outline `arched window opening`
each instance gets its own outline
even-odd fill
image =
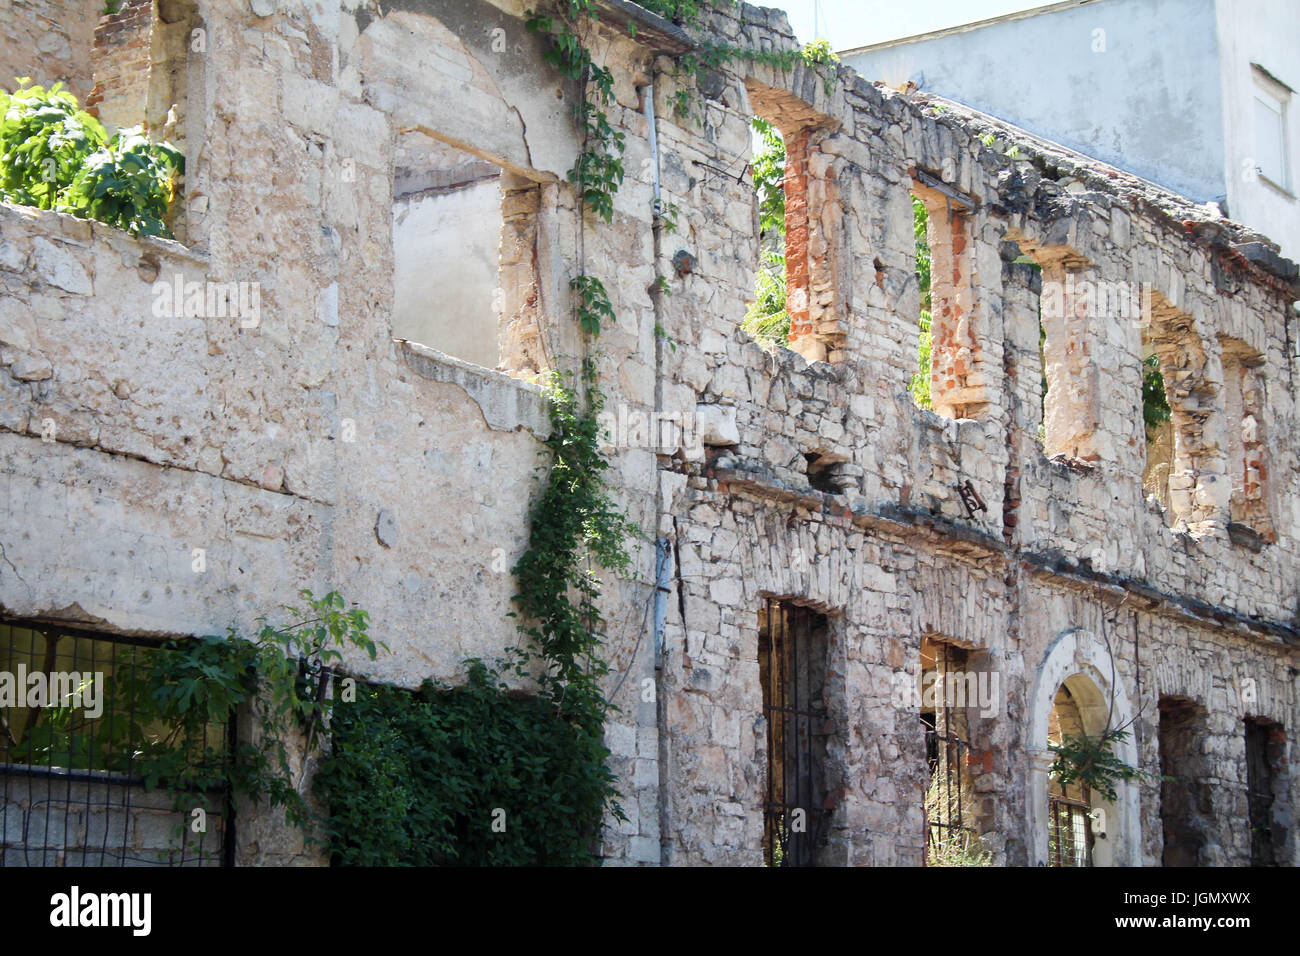
[[[1049,782],[1048,800],[1049,806],[1048,865],[1055,867],[1089,867],[1093,863],[1092,796],[1087,786],[1075,783],[1064,787],[1053,777]],[[1083,718],[1075,699],[1066,685],[1061,685],[1057,692],[1049,718],[1048,745],[1060,746],[1067,738],[1086,735]]]

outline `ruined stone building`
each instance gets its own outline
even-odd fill
[[[184,149],[188,164],[171,240],[148,239],[59,213],[0,204],[0,611],[9,634],[56,627],[89,642],[246,632],[305,587],[361,602],[392,652],[355,667],[407,688],[518,643],[510,570],[525,548],[540,440],[549,426],[541,376],[596,353],[608,404],[610,484],[643,536],[633,542],[636,574],[603,582],[613,710],[606,733],[628,820],[608,820],[600,851],[605,863],[919,865],[944,832],[961,832],[996,865],[1294,864],[1300,619],[1297,271],[1266,239],[1160,188],[938,98],[869,84],[847,68],[738,57],[691,74],[678,61],[706,41],[771,52],[797,47],[782,12],[725,4],[685,29],[620,0],[602,0],[592,51],[612,69],[626,175],[609,224],[580,212],[568,172],[579,147],[573,87],[544,57],[545,39],[525,26],[525,0],[124,0],[112,16],[74,0],[16,0],[0,11],[0,73],[66,84],[112,128],[142,123]],[[785,138],[788,348],[765,349],[740,330],[759,265],[758,213],[748,170],[754,116],[775,123]],[[5,853],[95,842],[93,815],[31,790],[5,785]],[[1147,775],[1117,783],[1115,798],[1051,779],[1049,740],[1125,728],[1115,754]],[[931,411],[913,402],[920,307],[912,197],[928,207],[933,276]],[[1151,495],[1141,389],[1151,354],[1167,387],[1171,439],[1159,495]],[[273,818],[237,813],[235,858],[247,864],[315,860]],[[570,279],[583,270],[604,279],[617,319],[591,341],[575,323]],[[193,282],[233,289],[225,313],[159,305]],[[127,842],[147,848],[148,828],[133,825]]]

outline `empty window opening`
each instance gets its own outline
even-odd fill
[[[778,128],[760,117],[751,120],[753,158],[751,164],[759,227],[759,267],[755,280],[754,299],[742,323],[743,330],[764,347],[789,346],[790,318],[787,307],[786,214],[786,150],[784,136]]]
[[[1285,736],[1281,725],[1265,718],[1246,717],[1245,725],[1247,804],[1250,834],[1250,858],[1252,866],[1275,866],[1287,863],[1286,845],[1289,825],[1288,775],[1285,770]]]
[[[811,361],[840,361],[844,336],[839,274],[845,226],[834,168],[835,157],[822,151],[822,142],[831,135],[826,118],[789,93],[753,82],[746,85],[754,113],[752,155],[760,257],[754,300],[741,326],[763,345],[785,345]]]
[[[1203,533],[1223,523],[1214,483],[1223,481],[1222,452],[1204,413],[1218,401],[1218,386],[1210,377],[1206,351],[1191,316],[1170,305],[1160,293],[1150,289],[1144,296],[1144,384],[1142,397],[1144,426],[1148,418],[1167,413],[1166,468],[1161,465],[1159,445],[1149,446],[1144,482],[1148,494],[1165,495],[1166,519],[1175,530]],[[1156,402],[1155,377],[1157,373],[1164,401],[1163,406]]]
[[[920,294],[918,349],[918,370],[913,376],[909,386],[914,401],[921,408],[932,409],[931,388],[931,311],[932,307],[931,284],[931,256],[928,237],[929,225],[929,215],[925,204],[913,194],[912,198],[913,216],[913,230],[915,242],[915,272],[918,282]]]
[[[417,131],[404,131],[399,137],[393,213],[394,279],[393,336],[424,345],[466,362],[530,378],[549,368],[537,258],[540,188],[530,180]]]
[[[1210,778],[1214,775],[1209,762],[1207,731],[1205,712],[1192,701],[1177,697],[1161,697],[1159,703],[1158,745],[1161,770],[1160,809],[1163,837],[1162,865],[1171,867],[1209,865],[1202,853],[1213,825]]]
[[[1267,506],[1268,465],[1264,432],[1264,413],[1265,401],[1263,378],[1264,357],[1241,341],[1224,337],[1221,341],[1223,347],[1224,405],[1227,436],[1227,452],[1231,487],[1229,520],[1248,529],[1265,541],[1272,541],[1275,537]]]
[[[985,703],[979,696],[988,688],[980,686],[978,676],[969,668],[970,652],[957,646],[925,637],[921,647],[921,723],[924,736],[928,773],[924,802],[926,831],[924,864],[928,866],[988,865],[991,861],[980,840],[984,811],[983,801],[973,782],[983,762],[981,752],[971,744],[972,731],[970,709]]]
[[[225,777],[232,722],[209,723],[184,737],[173,727],[144,724],[134,703],[149,692],[143,667],[153,655],[170,653],[139,639],[85,633],[38,624],[0,623],[0,866],[229,866],[225,821],[232,817],[228,788],[191,791],[180,811],[166,789],[145,790],[140,753],[160,750],[207,776]],[[195,807],[204,809],[207,829],[196,834],[191,827]]]
[[[1142,367],[1142,397],[1143,429],[1145,441],[1145,461],[1142,481],[1144,493],[1148,498],[1154,497],[1168,515],[1169,504],[1169,480],[1174,461],[1174,430],[1158,356],[1144,345],[1145,356]]]
[[[764,810],[763,853],[768,866],[815,866],[827,833],[827,750],[830,731],[825,693],[828,663],[828,624],[825,615],[787,602],[770,599],[759,612],[759,672],[767,730],[767,783]]]
[[[929,291],[922,287],[922,314],[919,318],[921,345],[924,350],[928,312],[929,399],[932,410],[947,418],[976,418],[987,408],[988,400],[982,368],[982,345],[978,333],[974,290],[973,201],[932,176],[918,171],[912,195],[924,208],[924,218],[914,203],[913,232],[925,231],[925,251],[928,255]],[[921,241],[917,234],[917,273],[922,280]]]

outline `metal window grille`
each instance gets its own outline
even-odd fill
[[[828,723],[823,694],[827,649],[825,617],[809,609],[771,600],[760,614],[759,663],[767,730],[767,790],[764,808],[764,858],[769,866],[814,866],[817,852],[825,837],[827,824],[825,767]]]
[[[1088,803],[1052,794],[1049,798],[1049,866],[1060,867],[1088,867],[1092,865],[1090,818],[1091,807]]]
[[[178,729],[148,724],[137,708],[146,687],[141,670],[149,655],[168,653],[147,641],[32,623],[0,621],[0,681],[7,681],[0,698],[0,866],[230,866],[232,807],[229,787],[187,792],[179,802],[165,789],[147,789],[140,772],[143,749],[163,747],[188,762],[201,760],[225,779],[235,722],[210,723],[186,740]],[[196,832],[200,819],[192,810],[204,809],[203,830]]]
[[[973,845],[978,838],[977,830],[967,822],[971,811],[964,791],[964,767],[971,745],[951,731],[945,732],[927,721],[925,735],[929,782],[926,797],[926,863],[943,862]]]
[[[979,833],[974,824],[974,808],[966,791],[968,773],[966,763],[971,751],[971,744],[960,735],[967,730],[967,717],[964,706],[954,706],[951,676],[961,679],[967,656],[964,650],[939,642],[934,648],[936,709],[920,714],[925,733],[926,756],[929,773],[925,799],[926,843],[924,865],[956,865],[971,847],[979,846]]]

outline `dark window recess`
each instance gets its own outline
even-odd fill
[[[965,707],[955,707],[948,691],[953,674],[959,681],[967,666],[967,652],[963,649],[940,643],[932,646],[934,669],[925,668],[926,650],[922,649],[923,675],[934,674],[935,711],[922,711],[921,720],[924,729],[928,779],[925,795],[926,841],[925,865],[942,864],[976,844],[978,832],[974,824],[974,805],[969,794],[966,764],[972,748],[966,737],[969,730]]]
[[[759,613],[759,668],[767,730],[767,788],[765,804],[763,846],[765,862],[770,866],[814,866],[827,832],[827,745],[830,729],[824,697],[828,647],[828,631],[826,617],[811,610],[772,599]]]
[[[1284,824],[1286,799],[1280,784],[1287,779],[1280,771],[1285,741],[1282,726],[1268,719],[1247,717],[1245,721],[1248,814],[1250,830],[1251,866],[1276,866],[1283,857],[1281,852],[1287,835]]]
[[[820,453],[813,452],[803,454],[807,463],[806,472],[809,484],[812,489],[826,494],[842,494],[843,490],[836,466],[838,462],[825,460]]]
[[[148,723],[138,711],[147,690],[143,668],[151,655],[169,653],[151,642],[30,623],[0,621],[0,867],[45,866],[218,866],[230,864],[231,796],[228,788],[181,793],[179,801],[164,788],[145,789],[139,754],[160,750],[192,767],[201,766],[226,779],[234,722],[210,723],[186,740],[175,728]]]
[[[1201,854],[1206,841],[1206,833],[1213,811],[1206,779],[1210,775],[1205,751],[1206,727],[1204,711],[1186,698],[1162,697],[1159,702],[1159,721],[1158,738],[1161,767],[1161,818],[1164,841],[1162,864],[1170,867],[1203,865]]]

